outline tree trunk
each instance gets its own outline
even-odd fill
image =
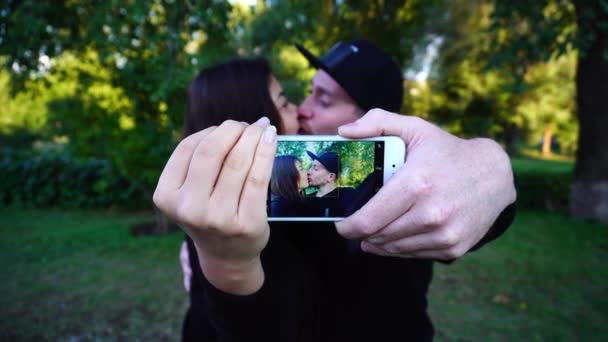
[[[549,156],[551,153],[552,132],[552,129],[551,124],[546,124],[544,130],[543,134],[542,153],[543,156]]]
[[[599,1],[574,1],[576,8],[578,29],[583,33],[585,38],[595,36],[593,42],[579,51],[576,80],[577,96],[577,114],[579,121],[579,134],[574,177],[570,197],[570,210],[572,215],[576,217],[593,219],[608,224],[608,32],[600,27],[600,23],[607,23],[608,19],[605,10],[601,8]],[[595,16],[592,22],[582,15],[583,11],[593,11]]]

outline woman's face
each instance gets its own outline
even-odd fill
[[[296,160],[295,162],[295,166],[298,171],[298,182],[297,186],[299,191],[301,191],[305,188],[309,186],[307,174],[307,171],[303,169],[302,165],[301,165],[300,161]]]
[[[281,118],[282,125],[279,129],[279,134],[297,134],[300,127],[299,123],[298,123],[296,107],[293,103],[289,102],[283,93],[283,88],[274,76],[271,76],[271,80],[269,86],[270,95]]]

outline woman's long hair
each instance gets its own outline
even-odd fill
[[[281,120],[277,109],[272,99],[268,88],[270,83],[272,72],[267,60],[259,58],[257,59],[235,59],[203,69],[194,79],[191,83],[188,90],[187,109],[184,121],[184,137],[188,136],[211,126],[219,125],[226,120],[233,120],[253,123],[263,116],[268,116],[272,125],[281,128]]]
[[[271,178],[271,193],[282,198],[289,200],[301,200],[303,197],[298,189],[299,173],[294,163],[300,159],[293,155],[283,155],[275,157]]]

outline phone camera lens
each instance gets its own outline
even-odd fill
[[[394,164],[392,165],[393,169],[396,165]]]

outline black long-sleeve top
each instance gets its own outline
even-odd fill
[[[427,291],[432,278],[432,260],[427,260],[377,256],[362,252],[357,241],[346,240],[338,235],[332,223],[290,223],[272,222],[270,240],[260,256],[266,277],[262,288],[252,295],[242,296],[227,294],[216,288],[207,281],[202,273],[192,241],[187,239],[193,274],[190,293],[191,304],[184,322],[183,341],[430,341],[433,336],[433,326],[427,314]],[[512,204],[505,209],[485,236],[473,249],[477,248],[501,235],[512,222],[516,206]]]

